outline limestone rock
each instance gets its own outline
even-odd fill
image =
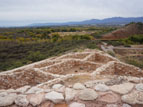
[[[64,86],[61,84],[56,84],[52,86],[52,89],[58,92],[59,92],[63,93],[65,90],[65,86]]]
[[[15,104],[19,105],[17,106],[27,107],[29,103],[29,102],[26,97],[26,95],[18,95],[16,99],[15,100]]]
[[[63,94],[53,91],[49,93],[48,93],[45,95],[45,99],[48,100],[55,102],[53,103],[58,103],[64,100],[64,98]]]
[[[80,90],[85,89],[85,86],[83,84],[79,83],[75,83],[73,87],[75,89]]]
[[[70,88],[66,88],[65,91],[65,99],[67,102],[73,100],[77,92],[74,90]]]
[[[16,93],[16,90],[12,89],[9,89],[5,92],[10,93]]]
[[[33,87],[27,91],[26,94],[32,94],[37,93],[44,92],[44,90],[40,88],[34,87]]]
[[[61,84],[56,84],[51,87],[54,89],[58,89],[64,86]]]
[[[109,90],[109,87],[104,84],[99,84],[97,85],[96,85],[94,89],[98,91],[103,91],[104,92]]]
[[[1,92],[0,95],[0,97],[4,97],[9,94],[6,92]]]
[[[85,104],[76,102],[74,102],[70,104],[69,107],[85,107]]]
[[[28,102],[34,106],[36,106],[40,104],[44,101],[44,95],[46,94],[42,93],[37,93],[39,94],[32,94],[27,96],[27,99],[30,101]]]
[[[92,88],[94,85],[94,83],[92,82],[86,82],[85,85],[87,88]]]
[[[123,104],[122,107],[132,107],[128,104]]]
[[[137,84],[135,87],[137,91],[143,91],[143,84]]]
[[[139,83],[140,81],[140,79],[136,77],[129,77],[126,79],[130,82],[135,83]]]
[[[95,100],[98,96],[98,94],[92,89],[83,89],[85,90],[81,90],[81,92],[79,94],[79,99],[84,100],[88,100],[86,101],[91,100]]]
[[[60,87],[59,89],[55,89],[55,91],[62,93],[66,92],[65,91],[65,86]]]
[[[97,100],[97,101],[107,103],[116,103],[120,101],[120,97],[116,94],[112,92],[105,92],[101,95],[100,96]]]
[[[26,86],[16,89],[16,92],[22,93],[22,94],[26,92],[31,86]]]
[[[47,93],[51,92],[53,90],[49,89],[45,89],[44,92]]]
[[[15,100],[17,96],[17,94],[13,93],[9,94],[4,93],[0,94],[0,106],[8,106],[14,103]]]
[[[121,97],[122,101],[129,104],[136,104],[136,99],[138,95],[139,94],[135,91],[131,93],[130,94],[124,95]]]
[[[135,84],[129,83],[123,83],[125,84],[115,85],[110,87],[111,90],[117,93],[122,94],[127,94],[128,93],[133,89],[134,85]]]
[[[136,100],[137,104],[143,104],[143,92],[138,92],[137,95]]]
[[[0,89],[0,93],[3,92],[7,91],[3,89],[1,91]]]

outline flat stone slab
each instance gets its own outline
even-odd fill
[[[52,88],[57,90],[58,89],[64,86],[61,84],[56,84],[52,86]]]
[[[111,104],[109,103],[115,103],[120,102],[120,97],[116,94],[112,92],[105,92],[101,94],[100,95],[97,100],[97,101],[106,103],[109,104],[107,103]]]
[[[45,95],[45,99],[48,100],[49,100],[55,103],[59,103],[63,101],[64,99],[64,98],[63,94],[53,91],[51,92],[50,92]]]
[[[104,92],[109,90],[109,87],[107,85],[103,84],[98,84],[93,88],[97,91],[99,91]]]
[[[85,86],[83,84],[79,83],[75,83],[73,86],[74,89],[81,90],[85,89]]]
[[[8,106],[14,103],[15,100],[17,96],[17,94],[13,93],[9,94],[5,93],[0,93],[0,105],[1,107]]]
[[[37,93],[39,94],[32,94],[27,96],[27,98],[30,104],[33,104],[31,105],[36,106],[40,104],[44,101],[44,95],[46,94],[42,93]]]
[[[16,99],[15,100],[15,104],[19,105],[17,106],[27,107],[29,103],[29,102],[26,97],[26,95],[18,95]]]
[[[83,89],[85,90],[81,90],[78,96],[79,96],[79,99],[87,101],[91,100],[95,100],[98,96],[98,94],[92,89]]]
[[[122,83],[124,84],[114,85],[109,88],[114,92],[121,94],[127,94],[128,93],[133,89],[134,85],[135,84],[129,83]]]
[[[75,89],[70,88],[66,88],[65,91],[65,100],[68,102],[74,99],[76,94],[77,94],[77,91],[73,90]]]
[[[124,94],[121,98],[123,102],[130,104],[143,104],[143,92],[135,91],[132,92],[132,93],[125,95]]]

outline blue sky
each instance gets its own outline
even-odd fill
[[[143,8],[142,3],[143,5],[143,0],[0,0],[0,26],[22,25],[31,24],[29,23],[52,22],[58,22],[77,21],[91,19],[103,19],[103,18],[119,16],[124,17],[138,17],[143,16]]]

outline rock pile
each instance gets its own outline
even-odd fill
[[[143,107],[143,71],[136,67],[123,63],[107,54],[100,51],[94,50],[86,50],[82,52],[80,52],[67,54],[62,56],[48,59],[19,68],[12,70],[0,73],[0,106],[2,107],[6,106],[7,107]]]

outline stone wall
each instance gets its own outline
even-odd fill
[[[28,65],[12,70],[0,73],[0,106],[5,107],[3,106],[12,107],[21,107],[19,106],[28,107],[143,107],[143,76],[143,71],[135,66],[129,65],[121,62],[115,58],[105,53],[98,50],[84,50],[83,52],[71,53],[51,58],[38,62]]]

